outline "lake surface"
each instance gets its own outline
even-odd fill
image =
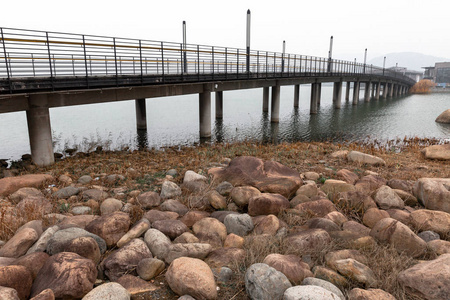
[[[213,112],[212,126],[213,130],[211,141],[229,142],[250,140],[267,142],[331,140],[338,141],[346,140],[353,141],[379,140],[383,141],[397,138],[412,137],[450,139],[450,125],[439,124],[435,122],[436,117],[445,110],[450,108],[450,93],[406,96],[402,98],[364,102],[362,90],[359,103],[355,107],[351,101],[345,101],[345,87],[343,92],[341,109],[334,109],[332,105],[332,86],[323,86],[321,104],[317,115],[309,115],[310,85],[302,85],[300,89],[300,106],[297,110],[293,108],[294,87],[290,86],[281,88],[280,123],[271,125],[269,115],[262,112],[262,89],[255,89],[224,92],[223,120],[215,121]],[[147,109],[148,131],[137,133],[136,126],[134,101],[127,101],[56,108],[49,109],[54,140],[54,150],[60,152],[64,149],[76,147],[83,151],[100,144],[109,149],[119,149],[124,147],[137,148],[140,143],[152,148],[179,145],[192,145],[200,142],[199,135],[199,120],[198,95],[168,97],[147,99]],[[30,152],[25,111],[15,113],[0,114],[0,159],[18,160],[22,155]],[[212,110],[214,113],[214,93],[212,99]]]

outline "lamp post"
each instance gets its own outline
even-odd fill
[[[187,73],[187,55],[186,51],[187,47],[186,40],[186,21],[183,21],[182,25],[183,39],[183,73]]]
[[[251,17],[251,13],[249,9],[247,11],[247,18],[246,37],[246,70],[248,74],[250,71],[250,33]]]
[[[333,40],[333,36],[331,36],[330,41],[330,46],[328,56],[328,61],[327,72],[332,72],[332,54]]]
[[[282,68],[281,70],[282,74],[284,72],[285,58],[284,59],[285,55],[285,44],[286,46],[285,40],[283,40],[282,55]]]
[[[363,72],[365,75],[366,66],[367,52],[367,47],[365,50],[364,59]]]
[[[383,77],[385,73],[385,66],[386,60],[386,56],[384,56],[383,65]]]

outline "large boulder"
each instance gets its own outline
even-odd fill
[[[271,214],[278,215],[283,209],[287,209],[291,206],[289,202],[282,194],[276,194],[264,193],[260,195],[255,197],[254,197],[249,200],[248,210],[248,214],[252,216],[263,215],[267,215]]]
[[[39,190],[35,188],[31,187],[23,187],[25,188],[21,188],[9,196],[9,200],[14,204],[15,204],[19,203],[22,200],[30,196],[39,197],[44,197],[43,193]]]
[[[377,280],[373,272],[370,268],[354,259],[350,258],[335,261],[334,263],[337,271],[343,275],[347,277],[368,287],[373,287],[377,284]]]
[[[32,297],[36,296],[44,290],[49,289],[53,290],[55,298],[62,298],[66,299],[77,298],[81,298],[91,291],[97,276],[97,270],[95,264],[92,260],[84,258],[75,253],[67,252],[61,252],[49,258],[39,272],[33,284],[31,292]]]
[[[253,230],[254,226],[252,219],[248,214],[230,214],[225,217],[224,221],[224,225],[225,225],[228,233],[232,233],[243,237],[245,236]]]
[[[164,234],[160,231],[156,229],[151,228],[145,233],[144,240],[154,257],[158,258],[159,259],[163,259],[167,256],[169,251],[172,244],[170,239]]]
[[[422,152],[427,159],[444,160],[450,160],[450,144],[443,144],[441,145],[435,145],[429,146],[423,149]]]
[[[264,161],[258,158],[246,156],[241,156],[232,160],[227,168],[224,169],[218,168],[209,169],[209,173],[213,175],[215,181],[220,182],[227,181],[236,186],[243,186],[248,185],[253,186],[262,192],[280,194],[288,198],[295,194],[295,193],[302,183],[299,172],[274,161]]]
[[[426,231],[428,230],[436,232],[444,238],[446,234],[450,236],[450,213],[439,211],[429,210],[425,209],[421,209],[415,211],[410,214],[410,221],[413,226],[420,231]]]
[[[166,273],[165,277],[171,289],[180,296],[187,294],[190,295],[196,299],[212,300],[217,299],[217,291],[213,273],[208,265],[200,259],[184,257],[173,260]]]
[[[402,199],[397,194],[393,189],[386,185],[379,187],[378,189],[374,194],[374,199],[378,206],[382,209],[389,209],[396,208],[400,209],[404,208],[404,203]]]
[[[408,255],[415,257],[419,256],[425,253],[427,247],[426,242],[416,235],[409,227],[398,221],[394,219],[390,218],[384,218],[377,222],[370,232],[370,235],[379,241],[388,243],[392,245],[396,248],[398,252],[404,252]]]
[[[282,273],[264,263],[258,263],[250,266],[245,273],[245,285],[248,297],[253,300],[281,300],[286,290],[292,286],[287,277]]]
[[[31,289],[33,281],[32,275],[26,267],[22,266],[5,266],[0,268],[0,286],[5,287],[12,288],[16,290],[19,297],[22,300],[28,299]]]
[[[13,265],[18,265],[26,267],[31,273],[33,280],[34,280],[42,267],[45,263],[46,261],[49,257],[49,255],[43,252],[35,252],[21,257],[14,261]]]
[[[179,220],[162,220],[158,221],[155,221],[152,225],[152,227],[162,232],[169,237],[169,238],[174,239],[179,236],[185,232],[189,231],[188,227],[181,221]]]
[[[331,238],[329,234],[325,230],[321,229],[309,229],[297,233],[293,233],[286,237],[284,241],[287,247],[293,247],[298,251],[309,251],[320,250],[327,246],[331,243]]]
[[[450,214],[450,178],[421,178],[415,183],[414,188],[414,194],[423,204],[427,209],[438,210],[444,211]]]
[[[221,247],[227,235],[227,229],[225,225],[216,219],[208,217],[209,218],[204,218],[197,222],[193,225],[192,229],[194,233],[199,239],[201,241],[207,242],[216,246]]]
[[[103,215],[99,218],[92,221],[86,226],[86,230],[94,234],[99,236],[105,240],[107,246],[114,246],[120,239],[123,236],[128,232],[130,225],[130,218],[128,214],[123,212],[114,212],[114,213]]]
[[[71,227],[66,229],[60,230],[54,233],[51,237],[47,244],[46,251],[49,255],[53,255],[60,252],[63,252],[73,240],[79,237],[92,237],[97,243],[102,254],[106,251],[106,242],[102,238],[83,229],[75,227]]]
[[[258,196],[262,193],[256,188],[251,186],[240,186],[238,187],[234,187],[231,191],[230,196],[234,203],[240,207],[244,207],[248,206],[249,202],[250,199],[256,196]]]
[[[448,109],[443,112],[436,118],[435,122],[441,123],[450,124],[450,109]]]
[[[183,244],[180,243],[171,245],[170,250],[167,255],[165,259],[166,263],[170,264],[171,262],[180,257],[190,257],[194,258],[203,259],[212,251],[211,245],[202,243],[191,243]]]
[[[159,206],[161,203],[161,198],[159,194],[155,192],[151,191],[149,191],[139,195],[137,198],[137,202],[141,205],[142,208],[146,209],[150,209],[153,207]]]
[[[330,201],[326,199],[320,199],[322,200],[318,200],[302,203],[301,203],[295,206],[295,209],[299,211],[302,214],[308,214],[313,215],[319,217],[323,217],[330,213],[331,212],[336,211],[334,204]]]
[[[402,285],[419,297],[432,300],[449,299],[450,293],[450,254],[444,254],[433,260],[422,262],[414,266],[399,273],[398,280]]]
[[[12,177],[7,177],[0,179],[0,196],[7,196],[15,192],[21,188],[26,187],[32,187],[39,188],[45,183],[54,179],[51,175],[43,174],[28,174],[20,176]]]
[[[266,256],[263,262],[264,263],[272,267],[281,272],[289,279],[291,283],[295,284],[299,284],[307,277],[312,277],[313,275],[309,268],[307,264],[301,260],[301,258],[295,255],[270,254]]]
[[[104,260],[102,262],[100,266],[104,271],[106,276],[112,281],[116,281],[120,277],[125,274],[131,273],[132,274],[136,274],[136,268],[140,260],[147,258],[152,258],[152,254],[149,249],[146,243],[140,239],[133,239],[128,243],[118,250],[113,252]]]
[[[244,261],[245,257],[245,250],[238,248],[231,247],[229,248],[219,248],[211,252],[205,260],[205,262],[213,268],[230,267],[235,267],[236,263],[240,263]]]
[[[38,240],[39,236],[35,229],[31,228],[23,228],[16,233],[0,250],[0,257],[13,257],[17,258],[27,253],[30,247]]]

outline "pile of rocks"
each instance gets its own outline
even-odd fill
[[[436,258],[420,262],[398,274],[397,281],[414,294],[427,299],[446,299],[450,293],[450,178],[423,178],[416,181],[387,180],[371,172],[361,177],[347,169],[338,170],[335,178],[321,182],[319,174],[312,172],[301,173],[273,161],[266,161],[253,157],[236,157],[226,166],[209,169],[207,177],[191,171],[185,171],[182,185],[176,184],[171,175],[166,176],[159,193],[152,191],[128,191],[125,187],[107,188],[89,176],[81,176],[75,184],[72,178],[63,175],[56,179],[48,175],[29,175],[0,179],[0,229],[6,231],[13,224],[23,224],[8,241],[0,243],[0,299],[128,299],[159,292],[161,288],[153,283],[156,278],[162,278],[179,299],[218,299],[221,284],[230,283],[238,274],[237,266],[245,266],[248,243],[276,239],[285,248],[296,254],[270,253],[261,261],[248,265],[243,279],[247,296],[253,299],[319,299],[354,299],[395,299],[391,294],[378,288],[380,280],[371,269],[368,258],[361,250],[379,244],[389,244],[399,252],[414,258],[423,258],[426,253],[433,253]],[[349,153],[337,153],[358,164],[385,164],[380,158],[354,151]],[[323,263],[314,262],[309,254],[330,249],[333,243],[344,244],[346,248],[327,251]],[[300,216],[306,221],[300,226],[291,226],[283,220],[282,215]],[[362,222],[351,219],[339,211],[344,206],[362,215]],[[104,183],[121,183],[121,175],[111,174],[102,178]],[[136,208],[144,210],[143,217],[134,222]],[[48,183],[57,183],[60,189],[48,187]],[[359,286],[348,291],[350,283]]]

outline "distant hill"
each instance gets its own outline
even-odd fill
[[[449,58],[438,57],[419,53],[411,52],[401,52],[399,53],[390,53],[386,54],[386,68],[394,66],[397,62],[399,67],[405,67],[410,70],[420,71],[421,72],[423,71],[422,67],[434,66],[436,62],[449,62],[450,60]],[[379,66],[383,66],[384,55],[370,60],[368,63]]]

